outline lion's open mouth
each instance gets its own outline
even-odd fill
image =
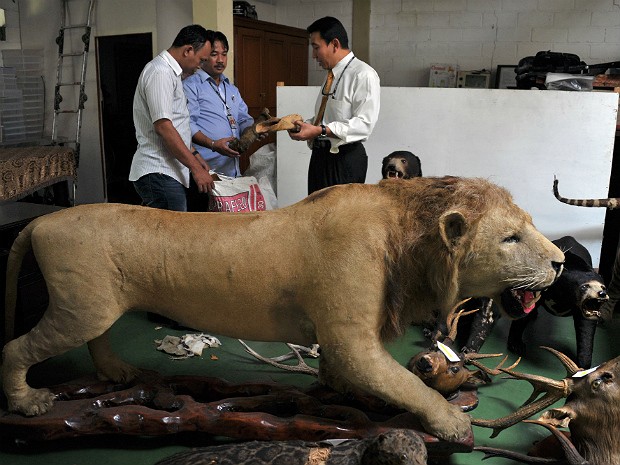
[[[395,170],[389,170],[391,171],[387,171],[387,178],[401,178],[403,177],[403,173],[399,171]]]
[[[502,305],[507,315],[511,318],[516,319],[524,317],[532,311],[535,307],[536,303],[541,297],[541,292],[537,290],[519,289],[507,289],[502,294]]]

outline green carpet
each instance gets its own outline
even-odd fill
[[[172,362],[166,354],[156,351],[153,341],[168,334],[181,335],[188,331],[178,331],[167,328],[158,329],[142,312],[125,315],[112,329],[112,345],[122,358],[135,365],[169,375],[192,374],[219,377],[235,382],[252,381],[275,381],[302,386],[306,386],[314,381],[314,377],[286,372],[253,362],[235,339],[221,337],[222,347],[205,350],[202,357]],[[191,447],[208,445],[224,439],[172,435],[152,438],[110,436],[81,438],[34,444],[15,445],[0,437],[0,463],[4,465],[151,465],[162,458]],[[574,349],[574,331],[571,318],[555,318],[543,312],[536,323],[525,335],[530,348],[528,355],[520,364],[519,370],[560,379],[565,376],[564,368],[551,354],[538,348],[543,343],[572,355]],[[530,396],[531,390],[528,383],[496,377],[492,385],[479,388],[480,405],[471,413],[476,418],[495,418],[511,412]],[[31,370],[29,380],[34,385],[53,385],[89,374],[94,370],[86,346],[39,364]],[[475,443],[525,452],[535,442],[547,436],[546,429],[535,425],[519,424],[504,431],[496,438],[490,439],[491,430],[474,427]],[[595,346],[594,365],[619,355],[619,342],[611,336],[619,330],[620,319],[615,319],[607,328],[598,328]],[[398,361],[404,364],[425,345],[420,328],[411,328],[404,337],[389,345],[388,349]],[[482,352],[504,352],[509,323],[507,319],[500,319]],[[484,454],[473,452],[452,455],[444,464],[459,465],[480,464]],[[264,355],[271,356],[287,352],[285,344],[250,342],[251,346]],[[514,462],[493,458],[483,463],[491,465],[504,465]],[[484,361],[491,367],[495,361]],[[216,355],[218,360],[212,360],[210,355]],[[516,358],[511,354],[510,361]]]

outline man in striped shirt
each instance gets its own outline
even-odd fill
[[[140,76],[134,97],[133,108],[133,116],[138,146],[133,158],[129,178],[146,206],[179,211],[187,211],[187,204],[185,188],[189,187],[190,172],[200,192],[210,191],[213,187],[213,179],[209,173],[209,166],[197,152],[191,153],[191,133],[187,103],[181,79],[185,76],[193,74],[210,55],[212,44],[212,34],[200,25],[190,25],[181,29],[170,48],[163,51],[145,66]]]

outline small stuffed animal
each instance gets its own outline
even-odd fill
[[[508,338],[508,349],[521,356],[525,355],[526,347],[522,340],[522,336],[528,324],[536,318],[539,308],[543,307],[552,314],[558,316],[568,316],[572,315],[575,325],[577,345],[577,365],[582,368],[590,368],[596,327],[601,316],[600,309],[603,304],[609,297],[602,277],[593,270],[591,257],[586,248],[570,236],[566,236],[552,242],[564,251],[565,259],[564,270],[556,282],[543,292],[535,307],[526,317],[512,322]]]
[[[409,179],[422,176],[421,162],[418,156],[408,151],[395,151],[386,156],[382,161],[382,179],[393,178]]]
[[[332,442],[310,442],[298,440],[284,441],[255,441],[198,448],[176,454],[157,462],[157,465],[302,465],[310,464],[323,465],[425,465],[427,461],[427,451],[423,440],[415,431],[403,429],[390,431],[367,439],[353,439]]]

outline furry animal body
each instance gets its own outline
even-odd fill
[[[3,385],[10,410],[36,416],[50,410],[54,401],[48,389],[32,389],[26,382],[28,367],[87,342],[98,375],[119,383],[132,378],[137,369],[116,357],[110,346],[106,332],[121,315],[131,310],[145,310],[163,315],[189,327],[235,338],[263,341],[287,341],[302,345],[321,344],[320,380],[337,390],[358,389],[414,413],[428,433],[448,439],[470,435],[470,418],[391,357],[383,343],[401,334],[407,326],[432,320],[436,308],[444,318],[463,296],[480,295],[494,297],[510,315],[522,316],[534,292],[552,285],[562,268],[564,254],[533,227],[531,217],[513,203],[508,191],[484,180],[448,177],[382,181],[376,185],[351,184],[324,189],[289,207],[271,211],[242,214],[212,213],[182,213],[130,205],[106,204],[77,206],[33,220],[17,237],[8,259],[6,311],[9,319],[15,311],[16,283],[21,261],[32,248],[50,293],[50,305],[34,330],[8,343],[3,349]]]
[[[552,242],[564,251],[566,259],[563,273],[554,284],[542,293],[541,299],[537,302],[536,306],[526,317],[512,322],[509,333],[508,346],[510,350],[520,355],[525,355],[526,347],[522,338],[528,324],[535,320],[538,312],[541,307],[556,316],[572,316],[576,332],[577,352],[576,364],[582,368],[590,368],[596,327],[600,317],[600,308],[609,299],[602,277],[593,270],[591,257],[587,249],[571,236],[566,236]]]
[[[386,156],[382,161],[382,179],[395,178],[408,179],[422,176],[422,172],[420,159],[414,154],[408,151],[395,151]]]
[[[394,430],[373,438],[361,440],[355,439],[345,441],[335,445],[327,442],[283,441],[253,441],[235,444],[201,448],[179,453],[160,461],[155,465],[279,465],[425,465],[427,461],[427,451],[423,440],[413,430]]]

